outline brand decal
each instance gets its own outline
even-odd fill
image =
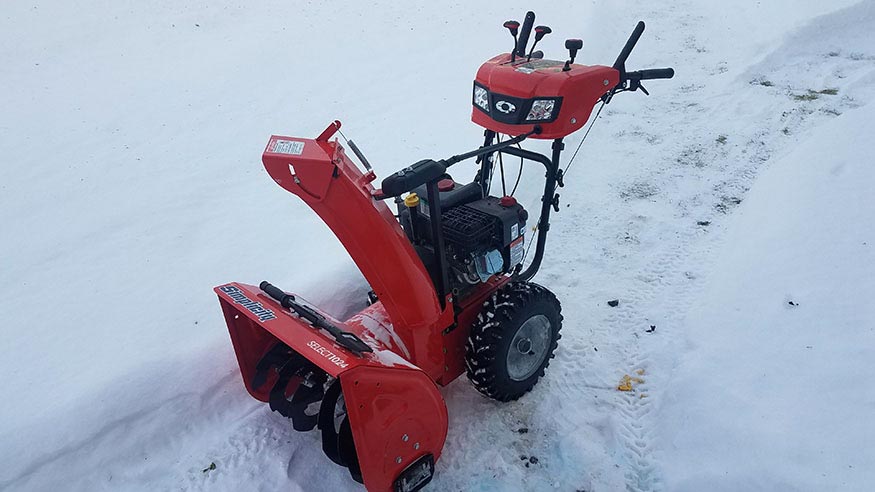
[[[330,350],[324,347],[315,341],[311,341],[307,343],[307,346],[339,367],[344,368],[348,367],[348,363],[344,359],[340,357]]]
[[[516,110],[516,106],[508,101],[500,100],[495,105],[496,109],[501,112],[506,114],[510,114]]]
[[[234,285],[226,285],[220,287],[220,290],[225,293],[237,304],[241,305],[249,311],[257,316],[259,320],[263,322],[276,319],[275,313],[271,310],[263,306],[260,302],[254,301],[247,297],[243,291]]]

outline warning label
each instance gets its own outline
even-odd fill
[[[297,155],[301,155],[303,151],[304,146],[304,142],[299,141],[281,140],[276,140],[273,148],[270,152],[282,154]]]
[[[510,265],[513,266],[522,263],[524,256],[524,236],[522,233],[517,240],[513,241],[510,245]]]

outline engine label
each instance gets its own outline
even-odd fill
[[[304,142],[299,141],[283,140],[278,140],[275,141],[272,151],[271,152],[280,154],[295,155],[301,155],[304,147]]]
[[[275,313],[271,310],[265,307],[259,302],[249,299],[243,291],[234,285],[226,285],[220,287],[220,290],[228,295],[233,300],[235,304],[239,304],[258,317],[259,321],[263,322],[276,319]]]
[[[520,235],[519,238],[514,241],[510,244],[510,263],[511,267],[516,265],[522,263],[524,256],[524,235]]]

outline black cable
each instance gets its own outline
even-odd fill
[[[566,167],[562,172],[563,176],[565,175],[573,162],[581,147],[599,116],[606,103],[607,102],[603,101],[596,114],[584,135]],[[525,260],[532,245],[535,241],[535,237],[527,246],[521,264],[524,264]],[[540,220],[533,231],[533,235],[541,227]]]
[[[489,195],[491,191],[492,181],[494,174],[494,163],[495,159],[494,158],[494,154],[490,156],[492,165],[490,165],[490,171],[488,185],[486,192],[487,197]]]
[[[501,174],[502,192],[502,196],[506,196],[506,191],[505,174],[503,164],[502,154],[499,150],[498,157]],[[498,143],[501,143],[501,139],[500,135],[497,135]]]
[[[565,175],[573,162],[581,147],[583,143],[587,137],[593,127],[606,103],[603,101],[596,114],[580,142],[577,148],[568,163],[566,167],[563,171],[563,176]]]
[[[510,194],[510,197],[514,195],[520,182],[523,171],[524,160],[521,156],[520,159],[520,164],[518,176],[517,175],[516,181]],[[517,147],[521,150],[521,145],[517,143]]]

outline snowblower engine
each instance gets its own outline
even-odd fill
[[[445,243],[446,258],[451,274],[449,279],[452,292],[457,295],[497,274],[516,272],[523,262],[525,246],[524,234],[528,213],[512,196],[499,197],[491,196],[481,197],[481,187],[476,183],[460,185],[447,176],[438,182],[441,207],[441,226]],[[422,185],[404,200],[398,200],[398,215],[405,232],[434,279],[438,274],[433,253],[441,248],[436,248],[429,227],[430,213],[428,201],[422,197],[426,196],[426,188]]]

